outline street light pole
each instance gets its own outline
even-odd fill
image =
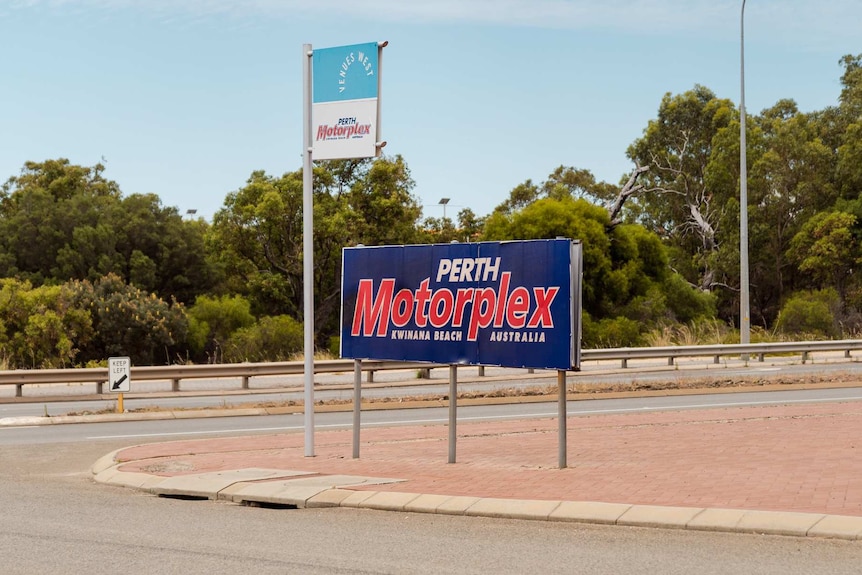
[[[446,207],[449,202],[450,202],[450,198],[445,197],[440,199],[439,204],[443,206],[443,218],[445,221],[446,217]]]
[[[748,215],[746,145],[746,120],[744,74],[744,16],[745,0],[743,0],[741,12],[740,43],[740,83],[741,87],[740,108],[740,344],[746,344],[750,342],[749,276],[748,243]]]

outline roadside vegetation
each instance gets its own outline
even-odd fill
[[[302,352],[302,171],[275,176],[256,170],[241,187],[229,193],[211,222],[181,216],[176,208],[163,206],[157,194],[122,194],[119,183],[106,179],[106,165],[77,166],[62,158],[27,163],[0,187],[0,367],[11,369],[99,365],[110,355],[129,355],[135,365],[287,360]],[[315,167],[315,338],[318,351],[337,352],[341,250],[345,246],[570,237],[584,241],[583,344],[585,348],[736,342],[739,311],[739,113],[734,104],[701,85],[681,94],[666,94],[641,136],[624,151],[634,167],[616,183],[598,182],[588,169],[563,165],[552,170],[545,181],[519,183],[492,213],[481,216],[464,207],[455,219],[423,217],[407,162],[400,155],[372,160],[319,162]],[[802,113],[792,99],[784,99],[748,118],[749,237],[752,341],[855,337],[862,326],[862,170],[862,55],[843,57],[837,106]]]

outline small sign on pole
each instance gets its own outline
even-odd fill
[[[118,393],[117,404],[117,413],[124,413],[124,406],[123,402],[124,398],[123,393],[130,391],[131,377],[130,370],[131,362],[129,357],[113,357],[108,359],[108,391],[112,393]]]
[[[130,369],[131,363],[129,357],[113,357],[108,359],[109,377],[109,391],[115,393],[120,393],[129,392],[131,380]]]

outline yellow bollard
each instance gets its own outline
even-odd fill
[[[124,413],[123,398],[123,394],[119,392],[118,396],[117,405],[117,413]]]

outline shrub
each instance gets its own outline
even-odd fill
[[[263,317],[256,325],[239,329],[234,332],[224,346],[224,359],[228,362],[243,362],[288,361],[293,354],[303,350],[303,326],[289,315]]]
[[[42,286],[33,288],[30,283],[10,278],[0,280],[0,353],[9,369],[28,368],[61,368],[74,364],[78,353],[77,346],[87,344],[93,336],[92,322],[87,312],[75,307],[72,301],[72,293],[68,286]]]
[[[340,357],[340,336],[331,336],[329,339],[329,343],[328,350],[331,355],[336,358]]]
[[[198,296],[193,306],[188,310],[189,322],[189,343],[191,351],[195,360],[200,361],[218,362],[223,354],[223,348],[225,344],[236,330],[251,326],[256,322],[251,312],[251,303],[240,295],[216,298],[208,296]]]
[[[836,321],[836,316],[840,306],[840,298],[834,289],[821,290],[796,292],[786,301],[780,310],[777,321],[777,328],[782,334],[809,337],[836,337],[841,333]]]
[[[583,317],[582,333],[583,348],[608,348],[637,346],[642,344],[638,322],[624,317],[606,318],[597,322],[584,312]]]
[[[76,339],[80,349],[77,359],[82,363],[114,356],[130,356],[133,365],[149,365],[170,363],[175,354],[185,344],[188,328],[188,320],[183,305],[176,302],[168,303],[152,293],[147,293],[127,283],[116,274],[109,274],[92,283],[87,280],[71,282],[67,285],[72,294],[71,299],[75,307],[89,313],[94,335],[86,344]]]

